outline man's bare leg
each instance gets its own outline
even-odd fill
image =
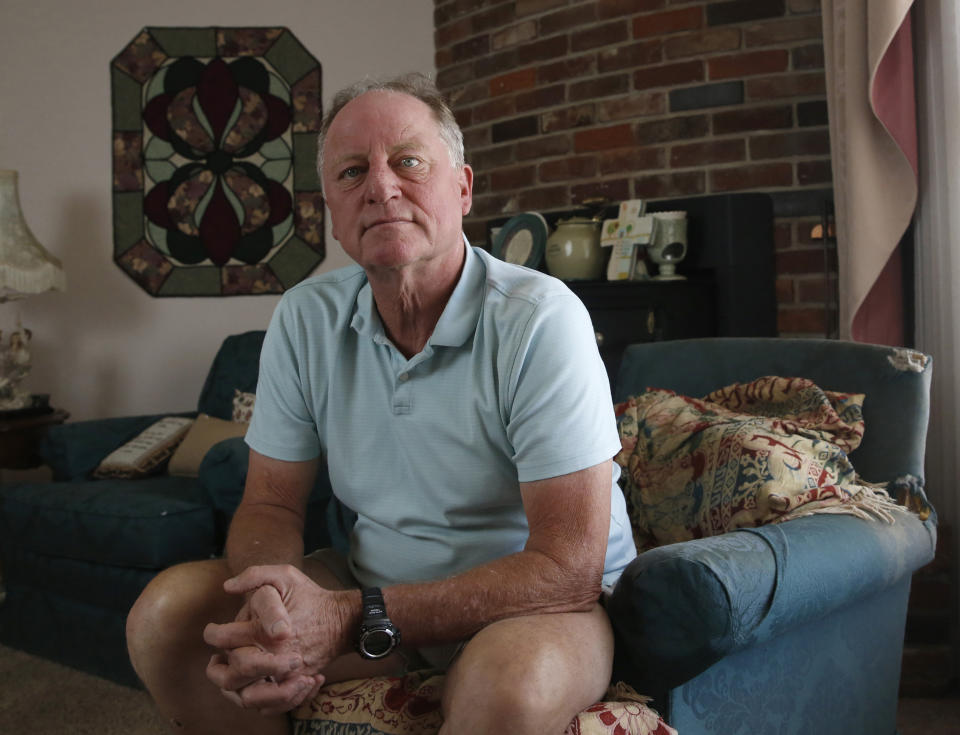
[[[234,620],[243,602],[242,598],[223,592],[223,583],[232,574],[222,559],[183,564],[163,571],[149,584],[130,612],[127,622],[127,641],[132,663],[160,710],[176,733],[214,735],[218,733],[278,735],[289,733],[289,721],[286,715],[266,717],[255,711],[242,709],[225,698],[216,686],[206,678],[206,666],[215,651],[203,641],[203,630],[209,622],[224,623]],[[402,662],[396,656],[383,662],[368,662],[355,654],[337,660],[324,672],[329,682],[386,674],[397,674],[402,668]],[[329,589],[342,589],[342,585],[322,563],[309,558],[304,560],[304,572],[319,584]]]
[[[591,612],[525,616],[501,621],[485,628],[476,635],[453,664],[446,678],[443,700],[445,722],[440,735],[500,735],[540,733],[560,735],[577,713],[600,699],[610,683],[614,646],[612,629],[605,611],[598,604]]]

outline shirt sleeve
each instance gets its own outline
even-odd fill
[[[514,449],[514,461],[521,482],[544,479],[581,470],[612,458],[620,449],[608,378],[597,348],[593,326],[586,308],[571,291],[549,295],[534,309],[525,328],[515,359],[510,381],[511,393],[509,404],[508,437]]]
[[[309,461],[320,455],[320,445],[315,421],[304,393],[301,352],[307,345],[306,336],[302,321],[288,298],[284,296],[275,311],[266,334],[261,354],[256,399],[251,423],[246,436],[246,443],[254,450],[269,457],[286,461]]]

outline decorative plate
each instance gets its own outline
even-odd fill
[[[544,254],[548,231],[547,221],[538,212],[526,212],[513,217],[504,224],[494,238],[492,249],[493,255],[505,261],[535,269],[541,264]]]
[[[309,275],[324,258],[323,202],[316,167],[316,141],[321,118],[321,66],[287,28],[169,28],[146,27],[112,61],[114,259],[120,268],[152,296],[223,296],[282,292]]]

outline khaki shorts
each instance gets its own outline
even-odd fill
[[[423,647],[416,649],[400,646],[400,654],[405,661],[407,670],[413,670],[429,668],[447,670],[466,645],[467,641],[460,641],[454,643],[437,646]],[[323,564],[346,589],[360,589],[362,586],[350,570],[346,557],[331,548],[323,548],[307,554],[307,557]]]

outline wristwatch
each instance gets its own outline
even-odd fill
[[[386,614],[385,605],[381,589],[375,587],[362,590],[362,619],[357,649],[361,656],[367,659],[379,659],[389,655],[400,643],[400,632]]]

